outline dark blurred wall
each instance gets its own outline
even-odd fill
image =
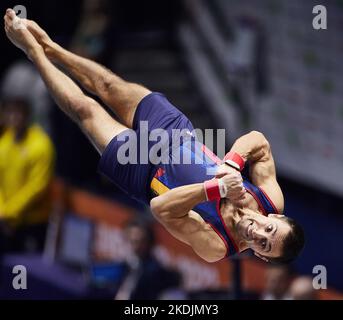
[[[173,25],[179,15],[181,7],[181,0],[166,0],[162,1],[158,0],[141,1],[131,0],[117,0],[112,3],[113,7],[113,11],[117,25],[132,31],[145,30],[143,29],[167,28]]]

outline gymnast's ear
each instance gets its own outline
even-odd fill
[[[255,256],[256,256],[266,262],[270,262],[269,261],[266,257],[261,255],[258,253],[254,251]]]

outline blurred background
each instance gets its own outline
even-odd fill
[[[227,134],[227,150],[236,138],[252,129],[262,131],[270,141],[286,203],[285,213],[299,221],[305,229],[307,242],[304,251],[293,265],[285,267],[270,266],[248,254],[215,264],[208,264],[201,260],[187,247],[172,238],[152,217],[149,209],[131,200],[96,172],[99,156],[79,130],[52,102],[38,74],[22,53],[11,45],[2,31],[0,38],[1,49],[0,72],[0,262],[0,298],[5,299],[343,299],[343,260],[341,250],[343,243],[343,147],[343,73],[342,54],[343,0],[321,0],[328,13],[328,30],[314,30],[312,26],[314,1],[280,0],[158,0],[141,1],[125,0],[23,1],[29,18],[37,21],[55,41],[74,52],[99,62],[127,80],[141,83],[154,91],[162,92],[191,119],[196,128],[224,128]],[[16,264],[27,267],[28,290],[14,290],[12,269]],[[326,266],[328,289],[314,290],[312,283],[316,265]],[[1,12],[20,3],[5,0],[0,3]]]

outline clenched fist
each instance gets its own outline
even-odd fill
[[[233,201],[237,201],[243,198],[246,191],[246,190],[243,185],[243,180],[240,172],[231,167],[224,164],[218,168],[218,169],[216,173],[216,178],[220,178],[221,182],[221,186],[225,189],[226,198],[227,198]]]

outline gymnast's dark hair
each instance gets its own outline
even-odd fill
[[[285,238],[283,242],[283,246],[281,251],[281,255],[278,257],[266,257],[270,263],[275,264],[286,264],[290,263],[298,257],[302,250],[304,246],[305,242],[305,238],[303,229],[296,221],[291,218],[283,216],[285,217],[279,218],[285,221],[290,226],[291,230]]]

